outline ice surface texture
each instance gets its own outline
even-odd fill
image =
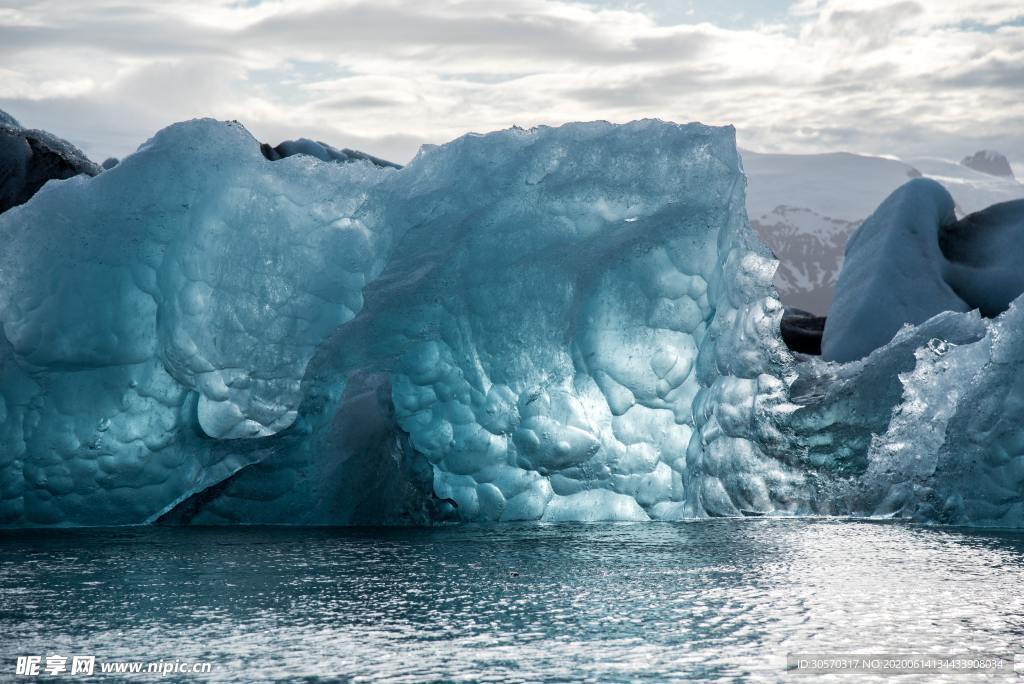
[[[0,322],[0,525],[81,525],[146,523],[422,523],[440,520],[671,520],[704,516],[857,512],[1007,522],[1020,504],[1017,403],[994,364],[1017,367],[1001,336],[1015,334],[1014,308],[990,324],[971,314],[942,313],[855,364],[796,363],[778,335],[782,309],[770,285],[776,264],[752,235],[744,209],[744,180],[731,129],[644,121],[618,126],[595,123],[467,136],[424,150],[401,170],[358,159],[340,165],[302,152],[270,162],[244,127],[205,119],[172,126],[100,176],[47,184],[31,201],[0,216]],[[959,411],[956,396],[943,391],[936,360],[964,356],[954,375],[983,372],[987,415]],[[951,462],[965,449],[983,470],[982,482],[949,476],[945,461],[929,471],[914,455],[929,444]],[[933,420],[921,445],[905,438],[902,414]],[[944,424],[965,426],[954,441],[941,432]],[[993,424],[1005,425],[997,440],[983,431]]]
[[[381,172],[371,165],[322,165],[302,156],[270,164],[241,126],[207,121],[170,127],[114,168],[92,179],[81,177],[45,186],[32,202],[0,215],[0,226],[7,248],[0,257],[0,301],[5,337],[3,519],[36,523],[141,522],[193,489],[222,479],[247,461],[244,450],[222,449],[216,440],[272,434],[294,421],[302,373],[318,342],[361,307],[361,287],[381,268],[384,233],[372,233],[351,217]]]

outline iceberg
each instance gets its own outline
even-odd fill
[[[3,327],[3,523],[8,525],[138,523],[162,519],[316,522],[442,518],[469,520],[672,518],[743,511],[801,510],[800,473],[778,465],[758,444],[775,440],[770,417],[785,397],[779,377],[789,357],[777,333],[782,310],[770,286],[775,263],[751,235],[745,219],[742,172],[732,129],[646,121],[620,126],[598,123],[465,136],[445,146],[425,148],[404,170],[357,158],[341,165],[306,153],[270,161],[240,124],[201,120],[170,126],[101,176],[46,186],[33,201],[0,217]]]
[[[0,257],[0,303],[5,341],[3,396],[4,495],[0,519],[40,523],[140,522],[193,489],[219,480],[248,461],[246,450],[220,446],[217,441],[274,434],[295,420],[302,370],[319,342],[361,307],[361,286],[380,269],[385,232],[369,232],[355,215],[381,171],[371,165],[322,165],[302,156],[270,164],[242,126],[207,121],[174,126],[161,132],[119,165],[91,179],[83,176],[45,186],[30,202],[0,215],[0,226],[7,248]]]
[[[842,364],[793,355],[779,334],[784,312],[771,284],[777,263],[751,232],[744,207],[745,180],[733,129],[647,120],[620,125],[599,122],[465,135],[443,146],[425,146],[405,168],[302,144],[272,156],[238,123],[199,120],[172,125],[103,173],[46,184],[29,202],[0,215],[0,324],[0,526],[137,524],[425,524],[447,521],[679,520],[712,516],[831,514],[893,515],[931,521],[1023,525],[1016,391],[1016,306],[990,321],[970,312],[943,312],[895,331],[865,358]],[[804,317],[789,326],[814,344],[821,322]],[[944,206],[937,191],[927,190],[939,217]],[[946,382],[977,382],[950,393]]]
[[[976,313],[946,315],[959,329],[973,328],[984,334],[975,341],[933,337],[915,350],[913,367],[901,376],[902,396],[884,433],[880,433],[870,448],[857,505],[864,512],[878,516],[894,516],[935,523],[1021,528],[1024,522],[1024,416],[1021,387],[1024,380],[1024,314],[1019,301],[994,320],[979,319]]]

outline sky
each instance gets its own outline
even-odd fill
[[[1010,0],[414,0],[0,0],[0,106],[29,127],[42,128],[73,141],[95,160],[128,154],[161,128],[176,121],[203,116],[239,120],[263,142],[309,137],[405,163],[422,143],[441,143],[468,132],[599,119],[621,122],[646,117],[736,126],[740,146],[757,151],[805,153],[841,150],[906,158],[929,156],[957,159],[986,147],[1008,155],[1021,176],[1024,165],[1024,1]]]

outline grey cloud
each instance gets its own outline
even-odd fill
[[[682,59],[695,56],[712,43],[713,39],[707,34],[695,31],[688,31],[684,33],[676,33],[660,36],[642,37],[634,40],[633,44],[638,54],[643,55],[645,59],[661,60],[674,59]]]
[[[605,84],[577,87],[567,90],[565,95],[583,102],[600,106],[617,107],[669,105],[690,93],[734,92],[743,87],[763,87],[768,85],[762,77],[746,76],[730,76],[719,69],[703,67],[683,67],[652,74],[638,75],[632,79]]]
[[[51,26],[21,26],[0,24],[0,55],[18,55],[22,53],[87,48],[148,58],[172,56],[225,56],[233,54],[233,50],[224,40],[223,36],[211,30],[188,26],[136,10],[130,10],[124,15],[114,15],[108,20],[95,16],[86,17],[74,16],[64,19],[56,15]]]
[[[858,92],[868,89],[873,89],[878,83],[893,79],[900,72],[897,64],[890,62],[886,62],[861,68],[845,67],[832,70],[825,76],[817,80],[813,92],[818,94],[852,92]]]
[[[904,26],[907,21],[924,13],[924,9],[918,2],[907,0],[871,10],[838,10],[825,13],[820,24],[814,28],[818,36],[843,39],[860,51],[876,50],[889,44],[895,34]]]
[[[1024,52],[1011,58],[999,57],[990,57],[968,65],[954,73],[940,74],[935,80],[939,86],[973,89],[982,88],[1008,88],[1020,91],[1024,86]]]
[[[245,28],[202,26],[137,7],[98,5],[90,9],[62,13],[48,8],[46,26],[16,26],[0,24],[0,55],[18,55],[30,51],[48,51],[84,48],[143,57],[233,57],[243,60],[246,53],[304,55],[314,59],[343,59],[347,55],[371,55],[380,59],[417,64],[445,64],[454,68],[472,64],[483,55],[489,60],[523,61],[556,60],[565,63],[600,64],[657,62],[695,57],[713,39],[696,28],[642,37],[620,44],[592,31],[591,27],[560,17],[535,14],[485,12],[486,4],[480,5],[476,14],[464,14],[422,6],[399,6],[381,3],[362,3],[293,12],[264,20]]]
[[[372,95],[358,96],[360,95],[335,97],[317,101],[317,106],[334,110],[378,109],[383,108],[408,106],[409,103],[398,98],[392,98]]]
[[[376,50],[380,56],[398,60],[419,60],[438,62],[483,55],[489,59],[534,60],[541,58],[590,63],[624,63],[692,57],[708,43],[709,37],[696,30],[635,40],[629,45],[615,45],[576,22],[559,17],[521,14],[481,14],[474,16],[425,11],[421,8],[366,4],[352,6],[332,7],[267,19],[241,32],[238,39],[249,45],[287,44],[306,51],[327,55],[354,50]]]

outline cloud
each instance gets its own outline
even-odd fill
[[[0,12],[0,103],[25,123],[63,134],[96,158],[127,153],[165,124],[199,115],[241,120],[264,141],[304,135],[407,162],[419,144],[442,142],[464,132],[602,118],[617,121],[646,117],[736,125],[742,145],[756,149],[808,152],[844,149],[880,154],[930,154],[960,159],[982,141],[1024,162],[1020,64],[1024,58],[1024,12],[1018,0],[802,0],[791,3],[788,14],[726,26],[693,19],[689,12],[653,13],[639,3],[619,1],[469,0],[274,0],[239,2],[232,0],[92,0],[87,4],[50,0],[16,0]]]
[[[909,25],[910,20],[923,14],[924,10],[918,2],[904,1],[867,10],[836,9],[823,13],[820,22],[814,26],[815,36],[844,41],[860,50],[874,50],[889,44],[900,31]]]
[[[940,77],[938,81],[945,86],[963,89],[1009,89],[1018,93],[1024,91],[1024,69],[1021,61],[1024,57],[1024,50],[1014,55],[987,55],[977,60],[971,61]]]

